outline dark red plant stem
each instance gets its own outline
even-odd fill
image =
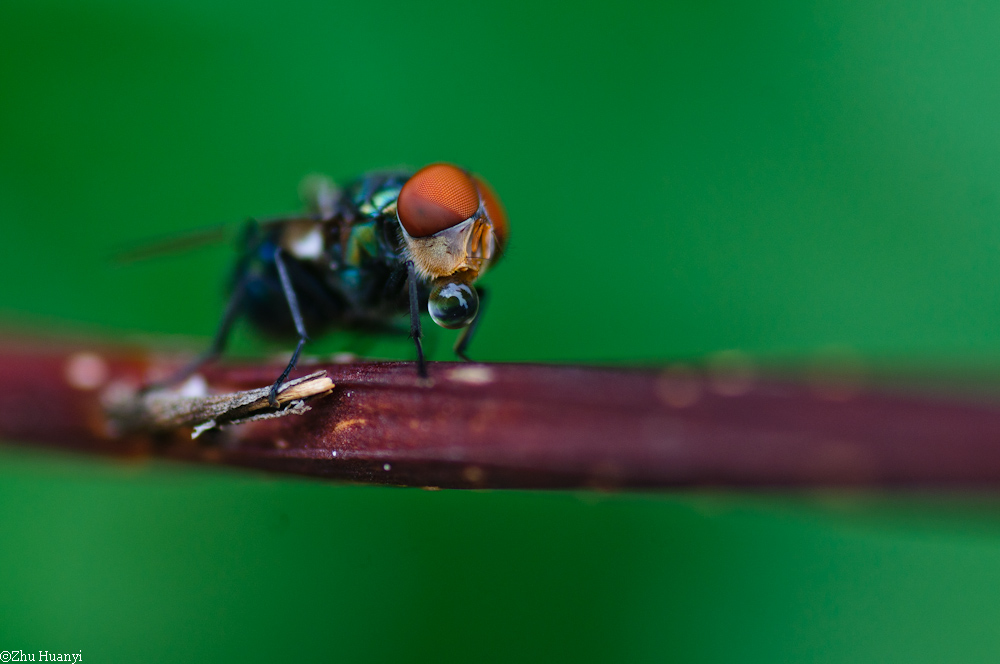
[[[76,450],[123,454],[148,452],[175,458],[381,484],[448,487],[656,487],[702,485],[741,487],[830,487],[834,486],[1000,488],[1000,405],[985,399],[970,401],[889,393],[849,386],[743,379],[743,384],[719,382],[698,371],[668,372],[537,365],[430,364],[431,385],[420,382],[411,363],[364,363],[303,366],[298,375],[325,368],[336,386],[331,394],[310,402],[312,410],[303,415],[243,424],[190,441],[190,429],[171,434],[115,436],[109,429],[99,398],[114,383],[140,384],[149,373],[165,374],[170,368],[147,358],[98,351],[86,360],[106,369],[97,386],[67,378],[80,350],[21,349],[7,344],[0,351],[0,437],[27,443],[45,443]],[[205,374],[213,389],[226,392],[267,386],[277,373],[273,365],[218,366]]]

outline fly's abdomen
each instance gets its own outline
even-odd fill
[[[297,333],[274,258],[276,247],[274,241],[264,241],[258,248],[253,259],[248,265],[243,276],[245,294],[242,307],[245,314],[252,324],[267,335],[280,338],[294,338]],[[314,265],[286,255],[283,260],[306,328],[312,334],[319,333],[350,316],[350,304],[327,286],[324,273]]]

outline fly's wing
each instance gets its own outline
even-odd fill
[[[217,244],[236,237],[231,224],[221,224],[212,227],[204,228],[162,237],[145,241],[138,245],[118,250],[111,257],[113,262],[120,265],[141,261],[160,256],[188,251],[205,246]]]
[[[113,262],[120,265],[128,264],[162,256],[174,254],[223,243],[234,245],[244,234],[247,223],[242,224],[219,224],[214,226],[196,229],[145,241],[135,246],[122,249],[113,253],[111,257]],[[290,222],[304,221],[313,222],[320,221],[319,216],[302,213],[297,213],[261,219],[254,219],[252,223],[263,230]]]
[[[226,242],[233,244],[243,235],[247,224],[221,224],[160,238],[118,251],[112,256],[114,263],[125,264]],[[307,211],[261,219],[255,218],[247,222],[266,232],[269,227],[296,222],[317,222],[329,220],[335,216],[341,199],[341,191],[331,178],[321,174],[310,174],[303,179],[299,187],[299,195]]]

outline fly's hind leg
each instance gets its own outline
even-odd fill
[[[230,335],[232,327],[239,315],[246,293],[246,279],[245,275],[239,279],[229,300],[218,328],[210,347],[195,359],[168,379],[165,384],[177,384],[192,376],[203,366],[217,359],[224,351]]]
[[[195,374],[200,368],[221,356],[226,347],[233,325],[239,316],[247,293],[248,273],[248,265],[257,244],[258,224],[253,218],[246,222],[243,232],[243,252],[233,271],[232,291],[210,347],[195,359],[171,376],[166,381],[146,386],[143,391],[153,390],[165,386],[180,383]]]
[[[460,332],[453,349],[455,354],[464,361],[468,362],[472,362],[467,353],[467,349],[483,315],[488,299],[488,289],[480,287],[478,290],[479,300],[479,308],[478,313],[471,323]]]
[[[276,248],[273,257],[283,292],[291,314],[298,337],[297,345],[287,366],[272,386],[268,397],[269,403],[272,407],[278,407],[277,395],[280,387],[296,364],[302,349],[308,338],[295,292],[282,256],[282,248]]]

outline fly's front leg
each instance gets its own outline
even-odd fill
[[[479,301],[479,306],[478,313],[471,323],[460,332],[453,349],[455,354],[464,361],[469,362],[473,362],[466,353],[467,349],[483,315],[488,299],[488,290],[482,287],[478,289]]]
[[[272,407],[278,407],[277,394],[282,384],[296,364],[302,349],[308,338],[295,292],[282,257],[282,248],[275,248],[273,258],[281,284],[283,293],[287,302],[299,338],[294,352],[288,364],[282,373],[272,386],[268,397],[269,403]]]
[[[406,261],[409,286],[410,332],[411,337],[414,341],[417,352],[417,364],[418,376],[423,379],[428,377],[427,369],[422,347],[421,340],[422,333],[421,331],[420,308],[417,279],[414,265],[412,261]]]

